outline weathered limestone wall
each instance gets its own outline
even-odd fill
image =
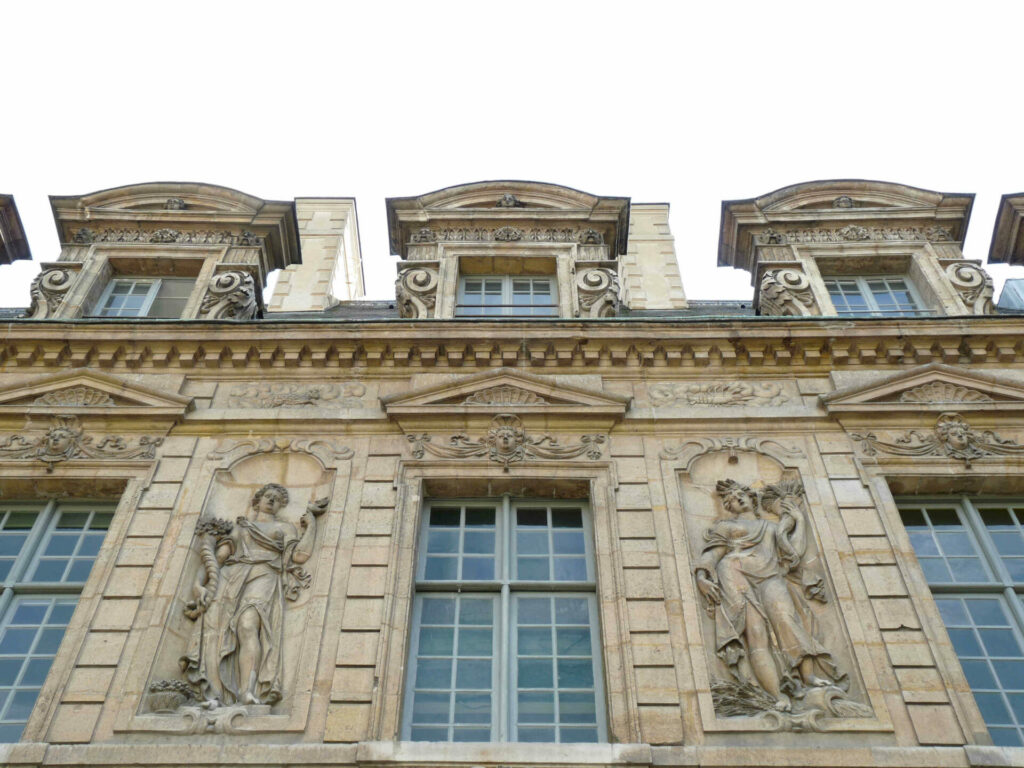
[[[180,762],[242,762],[236,747],[266,744],[265,764],[441,761],[449,764],[516,763],[550,759],[530,745],[502,745],[496,753],[468,745],[390,747],[399,731],[420,505],[425,495],[480,496],[503,492],[581,493],[588,498],[594,521],[609,731],[613,747],[560,747],[564,763],[750,764],[869,765],[881,758],[896,765],[968,765],[962,745],[981,748],[988,739],[895,510],[889,483],[902,476],[902,492],[924,472],[948,478],[964,474],[963,465],[940,453],[924,460],[870,456],[842,422],[850,408],[878,427],[926,429],[946,403],[893,410],[900,388],[891,383],[885,413],[869,415],[873,396],[846,393],[830,403],[822,399],[849,383],[822,365],[786,372],[763,365],[728,373],[720,365],[676,367],[608,363],[597,370],[561,365],[501,369],[446,359],[429,373],[370,363],[329,372],[275,355],[263,370],[213,363],[172,376],[145,367],[133,373],[114,365],[108,374],[133,386],[193,400],[149,460],[86,462],[72,458],[47,468],[29,459],[0,459],[5,477],[46,478],[46,494],[98,470],[124,483],[117,514],[23,741],[6,752],[11,764],[102,764],[160,764],[169,747],[192,749]],[[822,577],[825,600],[794,604],[815,614],[822,643],[848,678],[852,716],[822,718],[797,707],[790,716],[736,717],[716,710],[711,686],[728,671],[716,654],[714,620],[693,576],[704,555],[705,536],[725,514],[714,484],[727,479],[762,489],[788,479],[803,483],[795,505],[808,531],[807,567]],[[282,702],[223,718],[218,711],[152,712],[147,686],[174,675],[193,625],[181,618],[200,564],[194,530],[205,514],[232,520],[255,489],[268,480],[285,484],[293,497],[281,514],[296,526],[308,502],[321,495],[330,500],[317,525],[309,585],[287,604]],[[566,447],[595,432],[606,437],[595,457],[528,458],[504,468],[483,453],[461,457],[419,452],[409,436],[430,434],[432,447],[446,445],[455,433],[483,442],[492,414],[517,412],[529,436],[551,435]],[[498,383],[543,396],[544,403],[465,406],[465,399]],[[10,373],[0,386],[38,387],[63,368],[42,364]],[[984,478],[1012,474],[1019,458],[987,456],[971,472]],[[900,365],[860,366],[855,379],[866,387],[891,378]],[[1023,423],[1001,416],[1001,437],[1021,440]],[[951,372],[927,366],[918,375],[940,379]],[[46,429],[37,419],[26,434]],[[101,417],[111,423],[114,404]]]
[[[626,255],[619,256],[624,302],[630,307],[636,309],[684,309],[687,304],[681,279],[674,241],[669,226],[669,205],[665,203],[635,203],[630,207],[629,237]]]

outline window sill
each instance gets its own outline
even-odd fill
[[[652,761],[651,747],[645,744],[569,744],[501,742],[487,743],[448,743],[409,741],[370,741],[358,744],[357,763],[439,764],[452,765],[478,765],[485,763],[508,765],[522,764],[567,765],[649,765]]]

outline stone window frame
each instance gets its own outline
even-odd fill
[[[1018,518],[1024,517],[1024,497],[1017,495],[995,496],[988,494],[972,496],[968,493],[943,496],[901,496],[894,498],[902,516],[909,511],[939,507],[953,508],[988,577],[980,581],[928,581],[933,598],[997,599],[1008,616],[1011,628],[1020,648],[1024,649],[1024,579],[1014,580],[1008,571],[981,514],[983,509],[1014,507]],[[1024,735],[1024,720],[1017,727],[1018,737]],[[982,658],[989,659],[991,654],[984,653]],[[914,551],[920,568],[920,556]]]
[[[116,505],[109,500],[94,501],[85,499],[65,500],[50,499],[44,502],[34,501],[6,500],[0,503],[0,520],[4,519],[7,513],[26,513],[35,515],[35,519],[5,578],[0,579],[0,637],[3,637],[16,611],[15,605],[22,601],[62,600],[76,605],[88,579],[73,580],[62,577],[59,581],[40,581],[32,578],[52,540],[59,516],[65,512],[88,511],[90,525],[96,514],[110,514],[112,519]],[[68,563],[83,558],[74,556],[81,544],[81,539],[74,551],[69,554]],[[47,677],[59,650],[55,648],[46,671]],[[39,655],[28,650],[23,654],[9,654],[21,658]],[[22,687],[14,681],[8,686],[13,694]],[[0,707],[0,715],[10,708],[12,702]],[[109,531],[109,522],[107,528],[102,529],[104,543]],[[65,633],[73,616],[69,616],[63,628]],[[97,557],[93,556],[89,565],[90,574]],[[5,727],[13,722],[4,720],[0,727]],[[39,688],[47,681],[43,678]]]
[[[542,274],[553,274],[557,292],[558,312],[552,319],[568,319],[574,317],[574,308],[578,303],[573,277],[573,264],[578,252],[578,245],[574,243],[542,243],[514,241],[507,243],[484,242],[474,243],[469,242],[461,243],[446,242],[438,244],[436,258],[439,270],[436,306],[433,317],[437,319],[468,319],[464,317],[456,317],[455,312],[459,294],[460,279],[463,274],[463,259],[489,259],[520,261],[524,267],[533,259],[542,259],[555,262],[553,271],[547,266]],[[502,271],[489,274],[516,274]]]
[[[558,317],[558,298],[559,294],[557,280],[552,276],[521,276],[513,274],[489,275],[463,274],[459,275],[454,318],[523,318],[534,319],[550,317]],[[534,290],[533,281],[544,280],[550,286],[548,295],[554,297],[553,307],[555,314],[548,315],[540,314],[533,314],[531,310],[539,307],[546,308],[553,305],[540,305],[533,303],[517,305],[511,300],[515,295],[513,282],[518,279],[531,281],[529,298],[534,299]],[[485,283],[489,280],[501,280],[503,302],[499,305],[475,304],[464,303],[466,296],[466,281],[478,279]],[[498,308],[502,312],[469,312],[464,310],[477,307],[481,309]],[[481,291],[486,291],[485,284]]]
[[[935,310],[927,309],[913,281],[908,276],[900,274],[858,275],[822,275],[825,290],[832,296],[832,289],[830,283],[842,281],[855,281],[858,295],[862,297],[867,308],[861,312],[838,310],[833,301],[833,311],[837,317],[907,317],[934,316]],[[876,301],[875,293],[869,285],[869,281],[880,280],[886,281],[887,290],[892,291],[889,280],[902,280],[913,305],[911,309],[882,310]]]
[[[608,743],[640,742],[635,681],[624,671],[629,668],[629,636],[620,553],[615,545],[619,535],[614,499],[615,471],[612,461],[564,461],[524,462],[506,470],[488,461],[450,459],[400,460],[396,476],[397,495],[389,558],[395,576],[385,595],[378,660],[379,691],[371,704],[367,740],[390,742],[400,740],[406,682],[408,648],[412,630],[417,544],[424,498],[437,499],[500,495],[507,490],[528,497],[570,494],[564,498],[580,499],[584,493],[591,513],[595,559],[598,611]],[[446,760],[464,752],[467,760],[477,753],[471,745],[445,744]],[[608,744],[572,745],[586,749],[607,749]],[[418,751],[422,742],[398,742]]]
[[[160,317],[159,319],[181,319],[185,309],[191,301],[191,295],[195,293],[197,281],[193,278],[184,277],[139,276],[117,274],[110,277],[103,291],[90,312],[86,313],[88,317],[111,318],[147,319],[154,303],[159,298],[160,292],[166,281],[189,281],[191,285],[189,295],[182,307],[182,312],[177,316]],[[117,284],[128,282],[135,284],[148,283],[147,294],[136,314],[106,314],[104,310]]]

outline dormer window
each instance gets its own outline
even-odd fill
[[[891,276],[844,276],[824,278],[825,286],[831,299],[837,315],[851,317],[912,317],[930,313],[922,309],[923,303],[917,295],[910,281],[903,277]]]
[[[173,319],[180,318],[195,286],[195,278],[142,278],[127,277],[111,279],[96,306],[95,316],[103,317],[166,318]]]
[[[463,275],[460,279],[455,317],[493,316],[498,317],[555,317],[559,315],[558,295],[554,277],[540,276],[493,275],[489,276]]]

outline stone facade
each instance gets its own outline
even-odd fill
[[[205,185],[153,184],[53,200],[63,250],[34,283],[28,317],[9,322],[0,353],[0,503],[36,505],[73,499],[105,500],[114,513],[19,743],[0,746],[0,761],[17,766],[328,765],[972,766],[1024,764],[1024,748],[994,746],[897,507],[899,497],[1006,497],[1024,488],[1024,353],[1018,316],[994,314],[988,277],[960,251],[972,198],[870,182],[816,182],[723,207],[721,261],[750,271],[760,311],[710,317],[684,299],[665,208],[527,182],[485,182],[387,202],[392,249],[402,257],[393,303],[336,301],[329,286],[340,268],[353,298],[362,295],[354,208],[346,198],[274,203]],[[595,601],[602,738],[599,743],[446,743],[403,740],[423,540],[425,502],[501,499],[574,501],[585,509],[594,578],[577,586]],[[99,317],[111,281],[157,276],[194,278],[178,319]],[[552,316],[467,315],[468,280],[551,279]],[[826,281],[880,275],[911,281],[920,313],[839,315]],[[260,293],[269,269],[290,270],[268,307]]]

